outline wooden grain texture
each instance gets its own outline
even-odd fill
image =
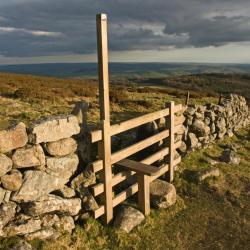
[[[173,166],[175,150],[174,143],[175,127],[174,102],[171,102],[166,104],[166,107],[169,108],[170,114],[169,112],[168,120],[169,138],[169,173],[168,171],[169,178],[169,182],[172,182],[174,178],[174,166]]]
[[[105,223],[107,224],[111,221],[113,217],[112,194],[112,177],[111,154],[111,147],[110,124],[110,118],[109,95],[109,83],[108,60],[108,49],[107,26],[107,16],[104,14],[99,14],[96,16],[97,30],[98,59],[99,90],[100,112],[100,117],[102,125],[102,141],[99,148],[99,157],[102,161],[104,170],[101,176],[102,180],[104,184],[104,192],[103,199],[105,210]]]
[[[150,181],[149,176],[142,174],[138,173],[137,175],[138,191],[138,205],[142,213],[146,214],[147,216],[150,212]]]
[[[159,170],[159,168],[154,166],[149,165],[139,162],[128,159],[124,159],[116,163],[118,164],[116,165],[124,167],[128,169],[136,172],[139,173],[151,176],[156,175]]]

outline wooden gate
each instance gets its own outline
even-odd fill
[[[98,209],[94,211],[94,217],[97,218],[104,215],[106,224],[113,219],[113,208],[134,194],[138,192],[138,203],[139,207],[144,214],[150,213],[150,193],[149,189],[149,183],[168,172],[169,181],[172,181],[174,177],[174,168],[181,160],[181,156],[175,157],[176,149],[181,146],[181,141],[175,142],[175,134],[181,132],[183,128],[182,124],[184,120],[182,116],[176,116],[176,113],[182,111],[182,105],[175,105],[173,101],[167,104],[165,109],[148,114],[114,125],[110,125],[109,88],[108,57],[107,24],[107,16],[104,14],[97,14],[97,21],[98,60],[99,70],[99,92],[101,129],[91,132],[91,143],[98,142],[98,160],[92,163],[91,166],[94,173],[100,172],[100,182],[92,187],[94,196],[101,196],[101,203]],[[111,137],[118,134],[140,126],[147,123],[157,120],[166,116],[166,128],[162,131],[114,153],[111,152]],[[132,155],[158,142],[167,139],[167,146],[147,157],[139,162],[128,159]],[[120,183],[134,176],[135,174],[137,181],[120,193],[113,195],[113,188]],[[150,165],[165,157],[167,158],[166,164],[160,167]],[[114,174],[114,169],[118,167],[124,169],[119,172]]]

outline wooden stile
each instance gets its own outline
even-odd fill
[[[118,205],[132,195],[138,192],[138,206],[144,214],[150,214],[150,183],[161,176],[168,172],[170,181],[174,179],[174,167],[181,162],[181,157],[176,153],[176,149],[181,146],[181,141],[175,142],[174,137],[175,133],[181,134],[183,129],[183,123],[185,119],[183,115],[174,115],[184,110],[182,105],[175,105],[173,101],[167,105],[165,109],[148,114],[117,124],[110,126],[109,86],[108,57],[107,19],[106,14],[99,14],[96,16],[97,26],[98,62],[99,88],[100,113],[101,129],[91,132],[91,143],[98,142],[98,155],[99,159],[91,164],[94,173],[101,170],[100,177],[101,182],[92,187],[94,196],[101,195],[101,204],[99,208],[93,212],[95,219],[103,215],[107,225],[113,218],[113,208]],[[168,117],[168,125],[164,130],[112,154],[111,149],[111,136],[121,133],[159,119],[163,117]],[[169,137],[168,144],[158,151],[147,157],[139,162],[128,159],[132,155],[163,140],[164,140]],[[136,174],[136,180],[133,180],[133,184],[113,197],[113,187],[126,180],[133,177]],[[170,159],[166,164],[158,168],[151,165],[159,160],[164,159],[166,155]],[[118,166],[122,167],[121,171],[112,176],[112,168]]]

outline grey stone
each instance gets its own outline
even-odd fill
[[[6,203],[8,203],[10,201],[10,197],[12,192],[8,190],[6,190],[3,202]]]
[[[6,195],[6,190],[4,190],[4,189],[0,187],[0,204],[4,201],[5,193]]]
[[[22,207],[26,214],[33,216],[41,215],[42,214],[56,212],[56,211],[64,213],[69,215],[74,216],[78,214],[81,208],[81,199],[78,198],[66,199],[53,195],[49,195],[41,197],[36,201],[30,202],[25,204],[21,204]]]
[[[79,191],[80,186],[87,187],[88,187],[96,183],[96,177],[95,173],[89,170],[88,167],[83,172],[74,178],[71,182],[71,187],[74,189]]]
[[[72,115],[68,115],[70,116],[62,117],[57,117],[41,121],[33,125],[31,129],[30,140],[33,143],[40,144],[38,143],[47,142],[52,142],[71,137],[71,136],[79,133],[80,129],[77,118]]]
[[[176,200],[176,191],[174,185],[173,185],[170,183],[157,179],[150,183],[150,201],[153,207],[160,208],[167,208],[175,204]]]
[[[94,197],[89,191],[90,190],[82,185],[79,185],[81,186],[77,189],[78,195],[81,199],[82,201],[82,205],[84,212],[93,211],[97,209],[99,207]]]
[[[206,179],[206,178],[213,177],[219,177],[220,173],[219,169],[217,168],[211,168],[203,170],[197,172],[196,174],[196,178],[198,182],[200,182]]]
[[[192,125],[192,131],[200,137],[200,136],[204,136],[209,134],[210,132],[210,127],[208,127],[208,126],[204,124],[205,123],[197,119],[195,119]]]
[[[4,236],[3,229],[14,217],[16,212],[16,209],[17,205],[13,202],[9,202],[5,204],[2,204],[0,207],[0,236]]]
[[[54,194],[60,196],[64,198],[71,198],[75,196],[76,196],[75,190],[66,186],[63,187],[63,188],[54,192]]]
[[[0,177],[4,175],[11,170],[13,164],[11,159],[5,155],[4,154],[0,154]]]
[[[219,162],[215,160],[209,158],[207,161],[207,163],[208,163],[212,166],[217,165]]]
[[[227,163],[232,164],[238,165],[240,162],[240,157],[238,157],[234,151],[228,148],[229,149],[225,149],[220,157],[220,160]]]
[[[42,229],[25,235],[25,239],[29,240],[30,241],[35,239],[46,240],[53,240],[57,239],[60,235],[59,232],[58,232],[53,228],[42,228]]]
[[[20,202],[25,201],[23,202],[31,201],[35,200],[42,196],[50,193],[53,191],[58,190],[64,187],[65,183],[61,178],[50,175],[42,171],[34,171],[28,170],[30,171],[26,171],[24,176],[23,183],[19,191],[15,193],[12,197],[12,201],[13,200],[17,202]]]
[[[49,154],[52,156],[65,156],[74,153],[77,149],[77,145],[76,141],[72,138],[65,138],[67,139],[62,139],[58,141],[53,142],[49,142],[45,144],[44,145],[45,148],[48,154]]]
[[[127,233],[128,233],[134,228],[140,224],[145,218],[145,216],[138,210],[132,207],[128,206],[122,206],[115,217],[114,222],[114,226],[121,230],[126,232]]]
[[[59,222],[58,220],[55,224],[55,227],[61,231],[66,232],[67,232],[71,233],[72,231],[75,227],[74,219],[70,216],[68,216],[64,215],[66,216],[61,216]]]
[[[11,128],[6,130],[0,131],[0,152],[2,153],[6,153],[11,151],[14,149],[25,146],[28,140],[28,137],[26,131],[26,127],[24,123],[20,123],[14,127]]]
[[[74,174],[77,169],[78,163],[79,163],[78,156],[74,154],[68,156],[57,158],[51,157],[47,157],[46,160],[46,167],[45,171],[49,174],[56,177],[60,178],[64,183],[67,183],[72,175]]]
[[[188,133],[188,145],[192,148],[196,148],[198,143],[198,139],[194,133]]]
[[[60,222],[60,217],[59,219],[58,215],[54,214],[45,214],[41,216],[40,217],[42,223],[42,227],[52,227],[54,226],[56,222]]]
[[[32,219],[24,220],[15,220],[9,223],[4,229],[4,233],[10,237],[12,236],[29,234],[30,233],[37,231],[41,229],[41,223],[40,219],[36,218],[30,218]]]
[[[36,145],[34,146],[30,146],[25,148],[17,149],[14,154],[12,158],[15,168],[26,168],[30,167],[41,166],[45,165],[45,155],[41,146],[40,145]]]
[[[195,113],[197,109],[197,106],[190,106],[192,105],[188,106],[185,112],[185,113],[191,115],[189,116],[193,116]]]
[[[5,189],[12,191],[18,191],[20,188],[22,184],[22,174],[17,170],[11,170],[11,172],[6,175],[2,176],[1,179],[2,184]]]

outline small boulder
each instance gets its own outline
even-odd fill
[[[4,190],[4,189],[0,187],[0,205],[4,200],[6,192],[6,190]]]
[[[4,188],[10,191],[18,191],[20,188],[22,184],[22,173],[17,170],[11,170],[11,172],[6,175],[2,176],[1,179],[2,184]]]
[[[212,177],[219,177],[220,173],[219,169],[217,168],[208,168],[210,169],[201,170],[203,171],[198,171],[196,174],[196,180],[199,182],[201,182],[207,178]]]
[[[237,155],[232,149],[228,148],[226,149],[225,149],[220,157],[220,160],[224,162],[229,164],[233,164],[238,165],[240,163],[240,159]]]
[[[13,202],[7,202],[9,203],[2,204],[0,207],[0,236],[2,236],[4,235],[2,231],[5,226],[14,218],[16,211],[16,209],[17,205]]]
[[[174,185],[172,185],[172,184],[162,180],[157,179],[150,183],[150,201],[152,206],[156,208],[167,208],[175,204],[176,200],[176,191]]]
[[[12,158],[15,168],[25,168],[32,167],[41,166],[45,165],[45,155],[43,150],[41,146],[40,145],[36,145],[34,146],[18,149],[16,150]]]
[[[0,177],[4,175],[11,170],[13,164],[11,159],[5,155],[4,154],[0,154]]]
[[[191,128],[193,132],[199,136],[200,137],[208,135],[210,132],[210,127],[208,126],[202,121],[198,119],[195,119],[193,123]]]
[[[62,139],[58,141],[53,142],[49,142],[45,144],[44,143],[44,147],[48,154],[49,154],[52,156],[56,156],[60,157],[61,156],[65,156],[74,153],[77,149],[77,145],[76,141],[72,138],[65,138],[67,139]]]
[[[6,153],[11,151],[14,149],[19,148],[25,146],[28,141],[28,137],[26,131],[26,125],[22,122],[17,125],[16,126],[6,130],[0,131],[0,152],[2,153]]]
[[[37,239],[44,240],[53,240],[57,239],[60,235],[59,232],[58,232],[53,228],[42,228],[42,229],[25,235],[25,239],[30,241],[31,240]]]
[[[197,147],[199,141],[198,140],[198,139],[194,133],[188,133],[188,144],[192,149]]]
[[[80,127],[78,123],[78,121],[76,117],[72,115],[68,115],[70,116],[62,116],[51,118],[41,121],[38,122],[31,127],[31,132],[29,140],[32,143],[38,144],[44,142],[52,142],[67,138],[69,138],[73,135],[77,135],[80,131]]]
[[[4,233],[10,237],[13,236],[19,235],[23,235],[31,233],[41,229],[41,223],[40,219],[36,218],[30,218],[32,219],[24,220],[15,220],[9,223],[4,229]]]
[[[56,211],[67,214],[73,216],[77,215],[81,209],[81,199],[77,198],[68,199],[64,199],[60,197],[51,194],[46,196],[41,197],[36,201],[25,203],[20,204],[25,213],[31,216],[35,216],[47,213],[55,212]]]
[[[138,210],[130,206],[121,206],[119,210],[115,217],[114,222],[114,226],[121,230],[126,231],[124,232],[128,233],[134,228],[140,224],[145,218],[145,216]]]

